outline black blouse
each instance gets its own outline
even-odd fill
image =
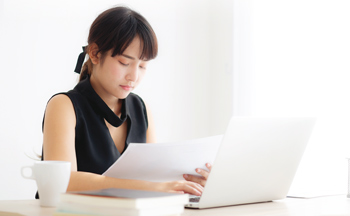
[[[77,84],[73,90],[63,93],[58,93],[67,95],[70,99],[74,107],[76,117],[75,138],[75,146],[77,166],[77,170],[99,174],[103,173],[120,157],[123,152],[118,151],[106,125],[105,120],[115,127],[119,127],[124,121],[127,121],[127,136],[124,151],[127,149],[129,143],[146,143],[146,133],[148,126],[147,114],[145,105],[143,101],[138,95],[131,93],[124,99],[122,105],[121,118],[118,117],[105,103],[94,90],[88,77]]]
[[[140,97],[133,93],[129,94],[127,98],[123,100],[121,115],[121,119],[116,115],[97,94],[92,87],[90,83],[90,79],[86,78],[77,84],[75,88],[65,94],[70,98],[73,104],[76,116],[75,141],[75,145],[77,164],[77,170],[100,174],[104,173],[123,153],[118,151],[107,127],[104,120],[115,127],[119,127],[126,120],[128,127],[124,152],[130,142],[142,143],[146,142],[146,132],[148,127],[147,114],[144,103]]]

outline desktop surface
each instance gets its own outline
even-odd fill
[[[307,199],[288,198],[276,201],[263,203],[240,205],[236,206],[222,207],[207,209],[185,209],[184,213],[180,216],[211,216],[215,215],[220,216],[229,216],[233,215],[248,216],[300,216],[304,215],[341,216],[350,215],[350,199],[345,196],[347,195],[340,195],[336,196],[329,196]],[[0,216],[52,216],[55,211],[55,208],[44,207],[40,207],[39,200],[2,200],[0,203]]]

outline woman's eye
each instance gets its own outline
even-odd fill
[[[121,61],[118,62],[124,66],[128,66],[129,64],[121,62]]]
[[[142,69],[146,69],[146,67],[144,66],[140,66],[142,65],[138,66]]]

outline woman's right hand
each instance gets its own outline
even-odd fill
[[[163,182],[158,184],[157,190],[165,192],[185,193],[192,194],[192,195],[201,196],[202,193],[204,188],[200,185],[200,184],[188,181],[182,180],[184,181],[179,181]]]

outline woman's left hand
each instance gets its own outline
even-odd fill
[[[196,172],[202,176],[197,176],[188,174],[184,174],[183,176],[187,181],[191,181],[199,184],[203,186],[204,187],[205,185],[212,167],[210,163],[206,163],[205,166],[206,166],[208,170],[204,170],[199,168],[196,169]]]

